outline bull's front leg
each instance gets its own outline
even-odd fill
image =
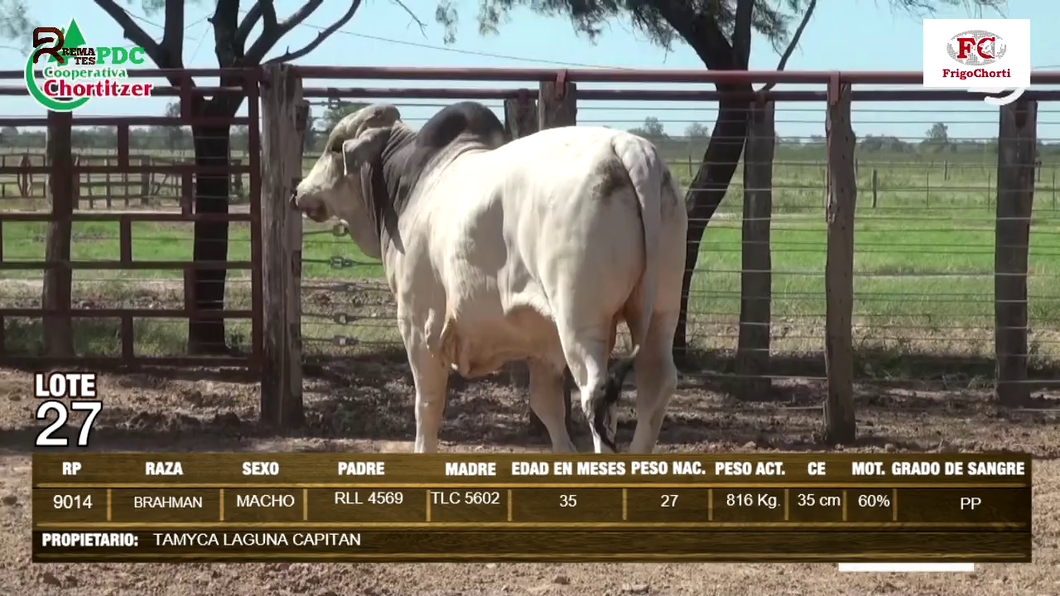
[[[416,424],[416,436],[414,449],[415,453],[437,453],[438,435],[443,418],[447,388],[448,372],[440,362],[429,353],[424,345],[409,351],[409,359],[414,379],[416,394],[415,404]]]
[[[440,360],[431,353],[422,335],[412,325],[402,324],[401,329],[415,386],[415,411],[416,433],[414,453],[437,453],[438,435],[443,417],[447,389],[448,371]]]

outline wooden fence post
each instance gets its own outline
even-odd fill
[[[105,202],[107,209],[113,209],[113,185],[112,174],[108,171],[105,175],[105,190],[106,194],[105,198]],[[103,157],[103,165],[108,167],[112,165],[112,160],[108,157]]]
[[[281,430],[299,426],[304,422],[302,383],[301,290],[302,219],[300,213],[291,207],[290,198],[301,176],[303,141],[308,118],[308,103],[303,100],[302,81],[288,64],[266,65],[261,94],[262,132],[261,140],[262,187],[261,194],[263,317],[266,322],[264,327],[260,417],[263,422]]]
[[[537,102],[526,93],[504,100],[504,121],[506,133],[511,141],[537,132],[538,126]],[[529,387],[529,374],[526,362],[517,361],[507,363],[504,368],[507,375],[509,384],[515,387],[524,388]],[[544,427],[531,410],[532,431],[544,432]]]
[[[514,98],[506,99],[504,103],[505,125],[507,135],[512,140],[527,136],[538,131],[538,103],[527,94],[521,94]],[[529,387],[529,372],[527,363],[524,361],[508,362],[504,368],[509,384],[514,387],[523,388]],[[536,436],[546,435],[547,431],[543,424],[533,411],[528,408],[530,423],[530,434]]]
[[[151,183],[152,173],[143,169],[140,175],[140,191],[141,205],[145,206],[149,204],[149,198],[151,194]],[[143,156],[139,158],[140,165],[146,168],[147,166],[151,164],[149,157]]]
[[[871,205],[873,209],[876,209],[878,204],[878,173],[877,168],[873,168],[872,173],[871,183],[872,195],[872,203]]]
[[[752,104],[750,124],[744,150],[744,190],[742,236],[741,303],[736,362],[736,372],[740,377],[740,393],[746,400],[764,397],[771,390],[771,380],[768,376],[770,356],[771,309],[771,255],[770,236],[772,201],[772,174],[775,149],[774,102],[759,101]]]
[[[1031,217],[1035,183],[1035,164],[1037,105],[1035,100],[1021,99],[1000,109],[997,178],[995,262],[995,342],[996,368],[995,393],[999,403],[1008,406],[1022,405],[1030,398],[1030,391],[1026,382],[1028,374],[1028,303],[1027,279]]]
[[[827,149],[829,188],[826,216],[827,220],[827,251],[825,275],[826,308],[825,357],[827,381],[827,393],[824,411],[825,425],[824,432],[825,440],[831,444],[850,444],[856,436],[856,428],[853,395],[852,321],[853,301],[854,230],[857,188],[854,176],[854,159],[856,140],[851,123],[851,88],[849,83],[834,83],[840,87],[829,91],[839,96],[829,101],[827,125]]]
[[[538,130],[559,127],[577,125],[577,93],[576,84],[569,81],[562,74],[552,81],[542,81],[539,85],[539,93],[537,105],[537,122]],[[571,415],[571,386],[573,382],[568,370],[564,374],[564,403],[565,421],[568,433],[574,435]],[[538,435],[547,434],[543,424],[534,413],[530,410],[530,433]],[[526,363],[519,363],[518,367],[525,369]]]
[[[528,93],[521,90],[516,98],[509,98],[504,101],[505,125],[509,138],[513,140],[533,134],[538,131],[537,101],[531,97]]]
[[[236,201],[242,203],[244,200],[243,194],[244,190],[243,177],[243,173],[233,172],[230,185],[231,191],[236,196]],[[242,165],[243,157],[238,157],[230,159],[230,164],[233,169],[234,170]]]
[[[82,187],[79,174],[73,174],[72,191],[72,203],[74,209],[81,209]],[[81,156],[76,153],[72,155],[72,161],[75,172],[81,164]],[[47,178],[45,184],[45,196],[48,196],[49,192]]]
[[[88,196],[88,207],[90,210],[95,208],[95,189],[93,185],[92,172],[86,172],[84,175],[84,186],[85,192]],[[78,161],[89,167],[95,165],[91,156],[89,155],[83,155],[79,157]],[[78,180],[80,185],[80,175],[78,175]],[[76,206],[80,209],[80,204]]]
[[[540,130],[550,128],[575,125],[577,121],[577,104],[576,97],[577,93],[575,83],[563,80],[544,81],[539,84],[538,114],[538,126]]]
[[[72,324],[70,314],[72,294],[72,272],[70,268],[72,223],[71,218],[74,208],[74,174],[72,148],[72,113],[49,111],[47,115],[48,124],[47,137],[47,158],[50,168],[51,216],[46,243],[46,261],[55,265],[46,271],[44,276],[42,301],[44,309],[58,311],[58,314],[45,315],[43,319],[45,352],[50,356],[68,357],[74,355]]]

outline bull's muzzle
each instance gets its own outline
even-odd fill
[[[292,209],[301,213],[303,216],[319,223],[327,220],[329,216],[323,203],[314,197],[299,196],[298,192],[294,191],[291,196],[289,204]]]

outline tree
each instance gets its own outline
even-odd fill
[[[176,151],[181,149],[183,138],[183,132],[181,127],[175,126],[167,126],[165,132],[165,139],[166,147],[171,151]],[[179,102],[171,102],[166,106],[164,115],[167,117],[175,118],[180,116],[180,103]]]
[[[9,126],[4,126],[0,131],[0,145],[5,146],[13,145],[19,134],[17,127]]]
[[[707,127],[701,123],[697,122],[693,122],[687,126],[684,132],[684,136],[690,141],[697,141],[705,139],[709,136],[709,131]]]
[[[663,124],[655,117],[646,117],[642,126],[629,129],[629,132],[643,137],[651,141],[656,142],[669,139],[669,137],[665,132]]]
[[[814,11],[816,0],[786,0],[782,3],[763,0],[479,0],[478,20],[480,33],[495,33],[514,8],[525,7],[542,15],[568,18],[577,32],[595,40],[609,21],[626,18],[653,43],[669,51],[675,39],[683,40],[697,55],[709,70],[747,70],[753,30],[763,36],[781,56],[777,70],[783,70]],[[698,260],[700,241],[708,223],[726,193],[740,158],[748,127],[748,95],[754,91],[750,83],[718,83],[716,89],[726,94],[719,102],[718,115],[701,163],[688,192],[690,206],[686,260],[687,266],[683,282],[681,314],[674,343],[675,351],[684,351],[687,345],[686,330],[687,304],[692,273]],[[1004,0],[889,0],[893,6],[917,13],[930,12],[933,5],[988,7],[997,8],[1006,5]],[[459,15],[451,0],[439,0],[435,19],[447,28],[446,41],[452,41]],[[790,28],[797,20],[798,24],[793,33]],[[759,91],[772,89],[771,83]]]
[[[930,151],[939,152],[948,151],[956,151],[956,145],[951,142],[948,135],[948,128],[946,124],[940,122],[936,122],[925,132],[925,138],[921,143],[924,148]]]
[[[936,122],[927,130],[925,137],[929,140],[941,143],[949,143],[948,130],[948,126],[941,122]]]
[[[334,126],[345,116],[355,112],[368,105],[367,103],[342,101],[331,101],[325,111],[323,115],[318,117],[308,116],[304,149],[307,154],[321,152],[324,148],[317,145],[324,143]]]
[[[311,107],[309,113],[307,116],[306,129],[304,135],[304,139],[303,154],[309,154],[314,152],[316,145],[319,133],[315,128],[319,118],[312,115],[312,109]]]
[[[246,68],[268,63],[289,62],[307,55],[348,22],[361,6],[363,0],[347,0],[348,8],[332,23],[321,31],[306,46],[267,60],[267,56],[284,36],[305,22],[323,4],[323,0],[305,0],[285,19],[279,19],[274,0],[256,0],[241,15],[240,0],[215,0],[215,10],[209,20],[213,27],[214,50],[218,66],[224,68]],[[149,14],[163,13],[161,40],[153,39],[116,0],[94,0],[95,4],[122,28],[125,39],[142,48],[158,68],[179,69],[184,68],[185,0],[141,0],[142,9]],[[199,167],[223,166],[228,163],[232,139],[230,125],[211,123],[192,126],[195,161]],[[226,261],[228,256],[228,222],[198,221],[194,225],[193,259],[197,262]],[[224,214],[229,212],[229,175],[223,174],[198,174],[195,185],[195,213],[200,214]],[[191,354],[227,353],[224,318],[195,317],[189,320],[188,349]],[[234,117],[245,99],[241,95],[228,93],[210,94],[199,91],[195,81],[188,81],[193,88],[190,115],[220,120]],[[197,310],[221,310],[224,304],[226,271],[195,268],[193,282]],[[6,16],[0,26],[0,35],[25,42],[30,27],[26,0],[0,0],[0,12]],[[228,74],[220,77],[220,87],[239,87],[245,83],[241,75]],[[405,10],[422,28],[423,24],[407,9],[401,0],[390,1]],[[177,73],[168,77],[171,85],[180,86],[183,80]],[[260,33],[254,40],[250,36],[260,24]]]
[[[369,104],[354,102],[346,102],[340,101],[329,106],[320,120],[320,129],[325,135],[330,133],[333,127],[347,115],[356,112]]]

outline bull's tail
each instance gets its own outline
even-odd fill
[[[632,351],[629,356],[618,360],[609,367],[603,399],[594,406],[594,423],[598,434],[610,449],[618,451],[609,438],[605,426],[608,408],[619,400],[624,379],[631,369],[646,335],[654,304],[657,266],[656,261],[662,224],[661,205],[662,197],[669,193],[676,193],[669,170],[653,144],[646,140],[630,134],[617,136],[612,141],[613,150],[627,171],[636,195],[642,227],[644,246],[644,269],[626,304],[639,307],[637,312],[626,312],[626,319],[631,331]]]

